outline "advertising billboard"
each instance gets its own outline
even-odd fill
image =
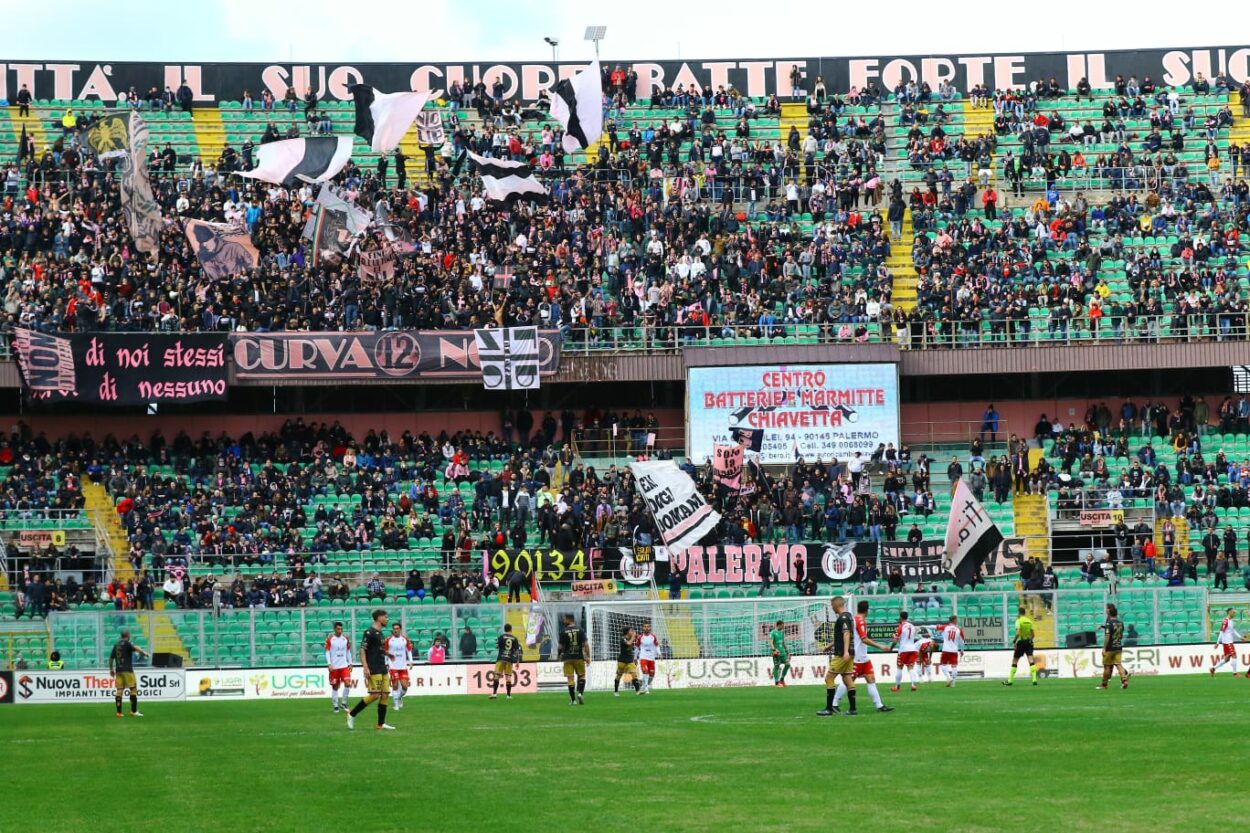
[[[899,445],[900,431],[897,367],[890,363],[691,367],[687,381],[688,455],[697,466],[713,456],[715,445],[731,444],[734,428],[763,430],[759,461],[766,464],[791,464],[801,458],[808,461],[850,458],[856,450],[867,458],[880,443]]]

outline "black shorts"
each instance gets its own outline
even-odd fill
[[[1013,660],[1017,660],[1023,656],[1033,656],[1034,652],[1033,640],[1020,640],[1015,643],[1014,649]]]

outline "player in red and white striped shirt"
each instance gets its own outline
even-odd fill
[[[387,663],[394,702],[396,711],[403,708],[403,699],[410,685],[409,674],[409,667],[414,655],[413,643],[403,634],[401,623],[395,623],[392,628],[392,635],[386,639],[385,647],[388,654]]]
[[[918,635],[915,626],[908,621],[909,614],[904,611],[899,613],[899,622],[891,644],[892,648],[896,646],[898,652],[896,660],[895,677],[895,682],[891,689],[892,693],[900,691],[904,668],[908,669],[911,691],[917,691],[917,676],[916,665],[919,655]]]
[[[918,675],[922,681],[931,683],[933,679],[933,667],[932,656],[935,646],[934,640],[928,636],[920,636],[917,643],[918,661]]]
[[[642,688],[640,693],[645,694],[649,693],[656,671],[656,661],[659,657],[661,648],[659,639],[651,630],[650,622],[644,622],[642,626],[642,633],[637,637],[636,642],[637,653],[642,681]]]
[[[1240,676],[1236,651],[1236,641],[1245,639],[1238,631],[1235,624],[1235,612],[1234,608],[1228,608],[1221,624],[1217,639],[1217,648],[1219,652],[1213,658],[1213,666],[1210,670],[1210,675],[1214,677],[1218,669],[1231,662],[1234,677]]]
[[[853,644],[854,650],[853,679],[860,678],[865,679],[868,692],[878,712],[892,712],[894,708],[883,704],[876,685],[874,668],[868,653],[869,646],[882,650],[887,650],[885,646],[870,637],[868,633],[867,620],[870,604],[867,600],[862,600],[857,603],[857,613],[854,617]],[[839,683],[833,699],[833,708],[835,712],[841,700],[850,690],[843,681]],[[855,715],[854,699],[848,715]]]
[[[343,622],[333,622],[333,633],[326,638],[325,645],[329,682],[332,692],[333,711],[337,712],[342,708],[346,709],[351,686],[351,649],[350,638],[343,633]]]
[[[951,615],[948,624],[942,627],[939,632],[942,649],[940,661],[940,670],[947,678],[947,687],[953,687],[957,680],[957,672],[958,662],[964,652],[965,646],[962,629],[958,627],[958,616]]]

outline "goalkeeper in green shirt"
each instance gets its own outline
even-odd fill
[[[1016,631],[1013,658],[1007,681],[1003,682],[1004,687],[1013,685],[1017,670],[1018,662],[1021,657],[1027,657],[1029,664],[1031,681],[1034,686],[1038,685],[1038,677],[1039,669],[1034,657],[1034,623],[1026,614],[1025,608],[1021,606],[1018,610],[1019,615],[1015,625]]]
[[[775,687],[786,687],[785,677],[790,669],[790,659],[785,638],[784,624],[783,620],[778,620],[770,633],[773,661],[773,675]]]

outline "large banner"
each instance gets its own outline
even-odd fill
[[[715,528],[721,516],[708,505],[696,488],[691,478],[671,461],[638,461],[628,464],[636,480],[641,494],[660,534],[669,550],[679,552],[693,545]]]
[[[483,375],[473,331],[401,331],[345,333],[336,332],[231,334],[230,340],[235,382],[241,385],[269,385],[287,380],[335,382],[353,379],[380,382],[410,382],[433,378],[479,380]],[[560,338],[558,331],[540,331],[538,339],[539,372],[544,375],[555,374],[559,370]]]
[[[170,402],[192,402],[225,399],[228,389],[225,334],[109,333],[52,334],[18,328],[13,341],[25,391],[32,400],[73,401],[119,406]]]
[[[215,280],[223,280],[255,268],[259,262],[259,254],[246,227],[240,224],[214,223],[192,219],[185,221],[184,229],[190,245],[206,275]]]
[[[732,443],[736,428],[763,430],[760,458],[766,464],[791,464],[801,457],[808,461],[846,459],[858,450],[866,458],[882,443],[900,444],[897,366],[888,363],[769,366],[694,367],[689,370],[687,383],[688,457],[699,465],[713,455],[715,445]]]
[[[897,565],[906,582],[937,581],[949,580],[951,575],[945,562],[946,546],[943,540],[928,540],[914,544],[907,542],[881,542],[880,547],[880,568],[884,578]],[[982,568],[982,575],[988,578],[1019,573],[1022,563],[1027,557],[1025,539],[1014,537],[1005,539],[992,548]],[[873,544],[865,544],[868,549]]]
[[[620,579],[627,584],[642,585],[654,580],[659,585],[665,584],[675,569],[687,584],[751,584],[760,582],[766,558],[774,582],[791,584],[809,574],[819,582],[844,582],[854,577],[860,563],[874,558],[875,550],[871,543],[834,543],[768,544],[693,546],[678,553],[663,547],[655,547],[645,553],[628,547],[609,547],[595,553],[596,568],[604,577]]]
[[[106,671],[15,671],[15,689],[14,702],[20,704],[112,702],[116,690],[113,677]],[[146,701],[156,700],[160,701],[181,700],[184,696],[184,676],[181,670],[150,669],[135,671],[139,699]]]
[[[831,92],[845,93],[851,86],[862,88],[873,80],[888,90],[909,79],[927,82],[935,90],[946,80],[962,92],[982,83],[994,90],[1018,87],[1037,79],[1054,77],[1069,90],[1085,77],[1094,89],[1110,88],[1116,75],[1150,77],[1162,85],[1183,87],[1201,73],[1210,79],[1225,71],[1239,84],[1250,76],[1250,47],[1205,45],[1152,49],[1024,53],[942,53],[919,56],[894,55],[777,57],[764,59],[674,60],[652,56],[618,61],[638,74],[634,92],[644,101],[656,87],[735,87],[750,98],[789,94],[790,69],[797,66],[807,88],[821,75]],[[428,91],[441,98],[454,83],[471,86],[481,81],[489,91],[497,80],[503,83],[502,97],[533,101],[585,67],[585,63],[511,62],[303,64],[283,63],[171,63],[48,59],[0,62],[0,97],[12,100],[24,83],[35,99],[100,99],[112,104],[131,87],[145,90],[154,84],[176,90],[185,81],[198,104],[237,99],[242,89],[250,89],[257,99],[266,88],[280,101],[289,85],[301,93],[310,86],[320,99],[354,100],[349,87],[360,82],[391,91]]]
[[[515,569],[524,577],[527,585],[531,577],[536,577],[539,581],[556,582],[567,582],[596,578],[590,553],[584,550],[564,551],[541,547],[512,549],[503,548],[484,552],[483,572],[499,581],[506,588],[506,577]]]

